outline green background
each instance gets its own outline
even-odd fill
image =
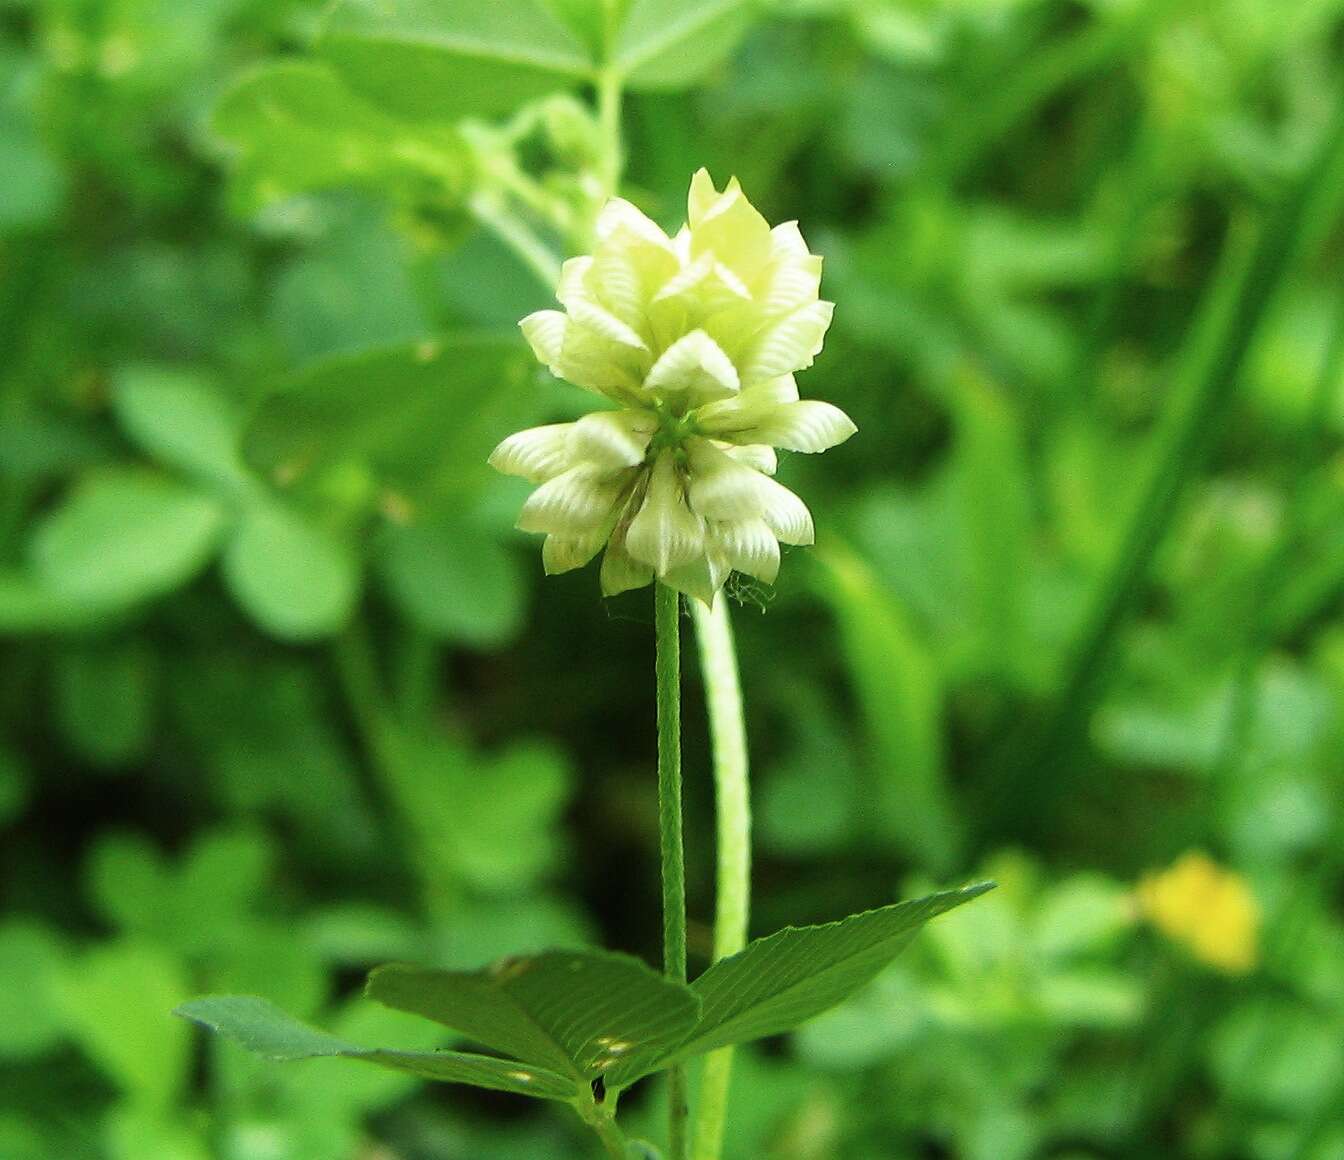
[[[739,1053],[727,1155],[731,1160],[1338,1159],[1344,1156],[1344,626],[1344,390],[1341,386],[1341,0],[634,0],[605,38],[596,0],[398,3],[392,23],[374,0],[346,3],[327,27],[309,0],[0,0],[0,1156],[5,1160],[475,1160],[593,1155],[579,1125],[550,1107],[331,1061],[272,1066],[195,1034],[170,1008],[205,991],[254,992],[355,1042],[442,1047],[437,1029],[357,999],[363,972],[389,958],[467,969],[509,952],[598,944],[658,959],[651,604],[647,591],[602,602],[593,569],[545,580],[537,542],[511,529],[526,486],[491,474],[483,459],[513,429],[580,414],[584,400],[535,366],[514,324],[551,292],[490,227],[494,209],[543,194],[523,215],[558,253],[574,250],[600,161],[586,76],[595,57],[627,71],[625,192],[665,226],[679,225],[691,172],[735,175],[771,222],[797,218],[825,267],[836,323],[801,392],[845,407],[861,431],[822,458],[786,457],[780,473],[816,514],[818,547],[788,552],[775,589],[732,583],[754,764],[756,935],[988,875],[1001,889],[936,922],[876,985],[797,1034]],[[1257,969],[1233,979],[1193,959],[1137,916],[1134,884],[1196,848],[1244,875],[1263,913]],[[713,914],[712,785],[700,683],[688,648],[685,699],[692,972],[706,965]],[[660,1135],[653,1090],[635,1090],[621,1108],[634,1130]]]

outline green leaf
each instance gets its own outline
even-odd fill
[[[494,538],[487,536],[460,519],[450,518],[390,528],[381,541],[380,570],[390,596],[414,625],[438,639],[484,649],[496,647],[515,637],[522,624],[527,592],[516,556]]]
[[[190,1042],[184,1028],[163,1016],[188,993],[181,962],[155,946],[126,942],[103,945],[67,967],[55,982],[55,998],[68,1026],[83,1048],[134,1102],[145,1108],[165,1109],[173,1105],[185,1086],[190,1067]]]
[[[510,958],[477,972],[436,971],[398,965],[379,968],[369,978],[367,995],[385,1005],[431,1018],[492,1049],[569,1077],[579,1091],[608,1071],[617,1069],[642,1074],[681,1043],[696,1025],[700,1003],[687,987],[662,977],[634,958],[606,952],[550,951],[536,956]]]
[[[36,575],[60,597],[106,607],[128,605],[166,594],[190,581],[207,565],[215,549],[224,520],[224,511],[214,499],[191,487],[136,473],[120,472],[97,477],[77,491],[38,525],[30,550]]]
[[[28,774],[23,764],[15,754],[4,746],[0,744],[0,827],[3,827],[21,814],[28,800]]]
[[[719,1048],[789,1031],[847,998],[878,975],[912,939],[925,922],[986,892],[993,884],[983,883],[861,913],[830,924],[800,928],[789,927],[753,942],[742,951],[713,965],[690,986],[702,1004],[699,1022],[687,1040],[662,1059],[632,1061],[618,1065],[607,1079],[612,1086],[624,1086],[643,1075],[651,1066],[660,1066]]]
[[[224,578],[235,598],[259,626],[275,637],[291,641],[306,641],[328,636],[340,630],[348,620],[359,591],[360,567],[350,547],[283,503],[259,493],[250,497],[226,546],[222,562]]]
[[[290,482],[318,468],[355,460],[366,463],[393,484],[424,485],[431,473],[438,487],[447,491],[479,484],[491,476],[485,461],[497,440],[517,426],[517,413],[529,409],[529,357],[516,336],[463,336],[328,358],[301,373],[262,402],[244,437],[244,454],[257,468]]]
[[[732,52],[755,18],[751,0],[634,0],[617,37],[612,61],[632,88],[676,88],[688,86],[720,63]]]
[[[212,130],[238,152],[233,181],[243,211],[252,211],[269,202],[312,190],[350,186],[375,186],[396,194],[413,191],[419,182],[439,198],[461,191],[466,177],[464,149],[460,136],[448,128],[410,125],[382,113],[351,91],[330,65],[319,61],[287,61],[262,66],[238,81],[221,99],[212,119]]]
[[[0,569],[0,634],[24,634],[79,629],[97,621],[100,611],[56,593],[29,574],[11,569]]]
[[[151,366],[125,367],[114,375],[113,401],[118,421],[128,437],[161,464],[178,468],[204,481],[233,488],[245,483],[247,475],[238,451],[240,420],[227,400],[198,375],[178,370]]]
[[[1031,556],[1031,483],[1025,462],[1017,416],[1003,398],[989,386],[969,377],[959,381],[953,395],[956,407],[958,441],[951,468],[954,493],[965,528],[970,603],[977,657],[994,675],[1019,681],[1040,650],[1032,648],[1024,611]]]
[[[131,762],[145,751],[154,727],[155,705],[155,658],[146,641],[137,638],[101,639],[74,643],[56,656],[54,706],[65,738],[78,754],[97,766],[116,767]]]
[[[47,1052],[60,1043],[64,1030],[63,1021],[52,1000],[51,982],[65,960],[65,950],[56,935],[44,925],[26,919],[10,918],[0,925],[0,1059],[30,1058]]]
[[[512,0],[508,3],[481,3],[477,0],[346,0],[331,13],[320,47],[353,88],[383,106],[410,117],[446,119],[504,114],[524,103],[590,77],[594,63],[582,44],[538,0]]]
[[[865,563],[847,547],[832,538],[816,555],[828,579],[820,590],[833,606],[841,631],[843,648],[877,763],[876,816],[882,831],[938,872],[953,865],[960,836],[945,780],[941,711],[941,681],[929,650],[916,634],[899,602],[884,588]]]
[[[281,1062],[324,1057],[338,1057],[365,1061],[439,1081],[460,1083],[539,1098],[570,1100],[577,1095],[574,1083],[549,1070],[480,1055],[450,1051],[410,1052],[357,1046],[297,1021],[267,1001],[254,996],[215,996],[194,1000],[178,1007],[174,1013],[228,1037],[253,1053]]]

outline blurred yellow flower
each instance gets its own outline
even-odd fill
[[[800,400],[793,373],[811,365],[831,320],[832,303],[819,300],[821,258],[810,253],[794,222],[771,228],[733,180],[720,192],[703,168],[691,179],[687,225],[672,239],[628,201],[612,198],[599,216],[595,253],[565,262],[557,295],[565,311],[540,310],[519,323],[538,358],[555,374],[616,404],[573,422],[525,430],[505,439],[490,456],[493,467],[539,484],[522,509],[519,528],[546,535],[542,558],[548,574],[579,568],[605,549],[600,583],[606,596],[660,581],[709,603],[734,569],[772,584],[779,568],[779,544],[811,544],[813,519],[800,498],[773,479],[776,448],[817,453],[846,440],[857,429],[846,414],[828,403]]]
[[[1259,905],[1247,881],[1237,873],[1220,866],[1202,852],[1192,851],[1182,856],[1170,868],[1144,876],[1135,891],[1140,912],[1163,934],[1185,947],[1195,959],[1227,974],[1245,974],[1254,969],[1258,961],[1258,938],[1261,915]]]

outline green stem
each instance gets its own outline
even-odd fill
[[[552,251],[524,222],[501,205],[497,198],[486,193],[479,193],[470,199],[469,208],[473,217],[493,233],[529,268],[548,289],[557,286],[560,275],[560,261]]]
[[[664,973],[670,978],[683,983],[687,978],[685,876],[683,841],[680,700],[680,596],[674,589],[657,582],[655,592],[659,815],[661,854],[664,952]],[[686,1160],[687,1089],[684,1068],[678,1067],[669,1070],[669,1160]]]
[[[629,1160],[629,1143],[623,1132],[616,1123],[613,1116],[597,1108],[587,1109],[580,1107],[578,1111],[581,1119],[594,1131],[604,1146],[608,1154],[616,1160]]]
[[[695,601],[691,605],[699,645],[713,753],[716,794],[717,840],[717,890],[713,955],[716,961],[739,952],[746,945],[750,896],[750,811],[747,745],[743,704],[735,646],[726,600],[719,596],[709,609]],[[734,1051],[730,1046],[708,1054],[702,1071],[692,1142],[692,1160],[719,1160],[722,1151]]]
[[[601,71],[597,79],[598,122],[603,144],[603,186],[607,196],[614,196],[618,193],[621,173],[624,167],[624,160],[621,130],[622,100],[622,77],[610,66]]]

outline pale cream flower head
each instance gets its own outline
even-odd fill
[[[546,535],[542,556],[548,574],[580,568],[605,548],[600,580],[605,596],[647,585],[656,578],[708,604],[734,570],[773,584],[779,567],[780,543],[810,545],[814,535],[811,514],[798,496],[774,480],[775,448],[816,453],[842,442],[857,430],[845,412],[823,401],[800,401],[793,374],[811,365],[831,320],[833,304],[818,299],[822,258],[810,253],[794,221],[771,228],[732,179],[721,193],[703,168],[691,179],[687,224],[672,239],[627,200],[609,200],[598,220],[595,253],[565,262],[557,297],[566,310],[534,312],[519,324],[537,356],[556,375],[617,404],[573,422],[524,430],[504,440],[489,458],[494,468],[540,484],[523,506],[518,527]]]

